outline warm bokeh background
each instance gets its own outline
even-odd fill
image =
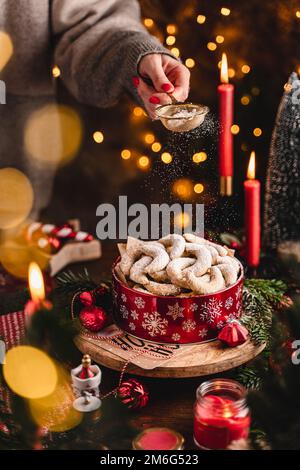
[[[69,103],[81,113],[85,127],[85,137],[81,152],[73,162],[58,173],[51,205],[43,216],[56,221],[59,215],[61,222],[72,216],[80,216],[85,227],[94,232],[96,224],[95,209],[101,202],[115,202],[120,194],[128,195],[130,202],[203,202],[207,204],[207,225],[214,226],[215,219],[222,215],[224,225],[232,226],[241,224],[243,198],[242,185],[250,152],[254,148],[257,153],[259,179],[264,183],[271,134],[283,87],[290,73],[300,67],[299,49],[300,13],[300,2],[296,0],[285,2],[278,0],[267,1],[253,0],[246,2],[227,1],[167,0],[141,0],[144,25],[189,66],[192,74],[190,100],[208,105],[216,116],[217,108],[217,88],[219,77],[218,65],[223,51],[228,53],[231,81],[235,86],[235,198],[225,206],[230,208],[224,216],[224,201],[218,201],[216,171],[217,160],[216,145],[216,126],[207,138],[195,133],[188,138],[176,138],[165,131],[159,122],[151,122],[129,97],[124,96],[121,102],[113,108],[101,110],[78,106],[59,85],[59,100]],[[205,151],[208,159],[199,163],[193,162],[193,154]],[[162,152],[169,152],[174,159],[170,164],[161,161]],[[207,158],[201,154],[199,161]],[[164,156],[166,162],[170,157]]]

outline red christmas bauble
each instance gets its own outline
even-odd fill
[[[94,300],[93,296],[90,292],[86,291],[85,291],[81,293],[80,292],[79,298],[81,303],[86,306],[92,306],[94,302]]]
[[[225,325],[221,331],[218,336],[219,337],[217,338],[230,347],[234,347],[244,343],[247,340],[248,336],[248,331],[240,322],[236,321],[232,321]]]
[[[149,400],[149,393],[146,387],[137,380],[135,379],[128,379],[127,381],[123,381],[120,386],[118,392],[118,396],[124,405],[131,409],[140,409],[146,406]]]
[[[98,332],[103,329],[107,319],[107,315],[104,309],[99,307],[91,306],[89,307],[84,307],[81,311],[79,317],[82,326],[88,330],[92,332]]]

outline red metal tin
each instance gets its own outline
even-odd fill
[[[117,325],[126,332],[142,339],[163,343],[185,344],[206,342],[217,338],[219,331],[229,319],[237,319],[241,317],[242,309],[243,281],[244,277],[242,264],[241,273],[236,283],[231,286],[213,294],[188,296],[184,297],[168,296],[160,296],[137,291],[123,284],[117,277],[113,269],[113,286],[114,316]]]

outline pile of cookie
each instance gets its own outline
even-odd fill
[[[216,292],[232,285],[236,282],[240,273],[240,262],[233,256],[235,251],[190,233],[182,235],[176,234],[170,234],[157,241],[150,241],[144,242],[135,238],[129,237],[126,244],[118,244],[121,257],[120,261],[115,267],[115,273],[121,282],[136,290],[157,295],[170,296],[183,296],[197,294],[208,294]]]

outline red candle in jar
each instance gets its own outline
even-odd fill
[[[182,435],[176,432],[171,429],[162,427],[152,427],[154,428],[149,428],[140,433],[133,441],[133,449],[136,450],[182,450],[184,443],[184,439]]]
[[[245,202],[245,221],[246,243],[246,259],[249,266],[256,267],[259,265],[260,255],[261,232],[260,223],[260,182],[255,179],[255,152],[252,152],[249,163],[247,175],[248,179],[244,182]]]
[[[204,449],[226,449],[232,441],[248,438],[250,424],[250,414],[246,403],[245,396],[246,391],[242,385],[235,381],[227,379],[213,379],[213,380],[205,382],[197,389],[197,398],[194,409],[194,438],[196,445]]]
[[[227,56],[223,52],[221,66],[221,83],[218,87],[219,105],[219,119],[220,123],[219,144],[219,164],[220,186],[220,191],[221,195],[226,196],[232,195],[233,160],[233,138],[231,128],[233,123],[234,101],[234,86],[229,83],[228,74],[228,69]]]

